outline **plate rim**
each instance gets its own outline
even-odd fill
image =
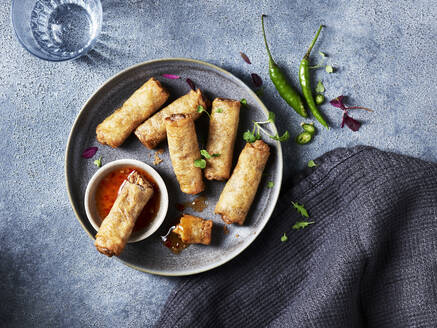
[[[247,86],[242,80],[233,74],[222,68],[213,64],[200,60],[190,58],[176,57],[171,57],[167,58],[155,59],[145,61],[128,67],[113,75],[103,82],[88,98],[81,108],[74,121],[69,133],[65,149],[64,159],[64,177],[69,201],[74,213],[82,228],[93,241],[95,239],[85,226],[72,198],[71,191],[71,187],[69,181],[68,164],[73,132],[75,131],[79,121],[88,106],[95,98],[100,91],[114,80],[126,73],[139,67],[161,62],[178,61],[193,63],[209,67],[222,73],[235,80],[254,98],[261,109],[268,116],[269,111],[261,100],[252,89]],[[116,256],[115,259],[127,266],[142,272],[162,276],[187,276],[202,273],[216,268],[230,261],[242,253],[246,248],[250,246],[261,233],[270,219],[273,212],[276,207],[280,192],[282,187],[283,173],[283,161],[282,146],[279,141],[275,141],[278,149],[279,164],[279,173],[274,183],[279,186],[274,194],[272,198],[272,203],[268,208],[265,214],[266,218],[261,224],[258,233],[252,237],[252,240],[241,248],[231,254],[231,255],[200,269],[174,272],[162,271],[157,271],[143,268],[132,264],[123,260]],[[276,124],[272,124],[273,131],[277,134]]]

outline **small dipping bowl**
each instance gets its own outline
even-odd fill
[[[133,168],[137,168],[151,176],[156,183],[160,191],[159,208],[155,216],[149,224],[142,230],[134,232],[131,235],[128,242],[137,242],[143,240],[153,234],[160,226],[163,222],[166,216],[168,208],[168,192],[165,183],[157,171],[150,166],[140,161],[131,159],[121,159],[106,164],[97,170],[97,171],[90,180],[86,188],[84,204],[87,216],[89,221],[95,230],[99,231],[99,222],[102,222],[104,218],[100,218],[97,207],[96,196],[97,190],[100,183],[106,176],[112,172],[126,167]]]

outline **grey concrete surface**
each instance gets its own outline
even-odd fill
[[[169,292],[180,279],[158,277],[138,272],[97,253],[90,240],[75,218],[68,201],[64,183],[64,150],[70,128],[83,103],[104,81],[122,69],[145,60],[166,57],[189,57],[207,61],[227,69],[250,84],[250,73],[257,72],[265,82],[264,103],[276,113],[280,131],[288,128],[294,137],[301,120],[276,93],[267,73],[267,60],[260,31],[260,14],[267,14],[266,27],[272,51],[277,61],[288,73],[295,85],[298,64],[319,23],[327,25],[315,49],[313,59],[318,62],[318,49],[326,52],[337,71],[333,74],[317,71],[315,79],[323,79],[328,99],[343,94],[349,96],[349,103],[374,108],[374,113],[356,111],[352,116],[365,122],[359,132],[338,128],[342,112],[328,105],[321,106],[333,128],[329,131],[321,130],[311,145],[297,147],[292,140],[284,145],[286,177],[294,176],[308,161],[335,147],[365,144],[434,161],[437,157],[437,124],[435,120],[437,105],[437,62],[436,58],[437,12],[434,1],[231,1],[227,0],[201,1],[133,1],[103,0],[104,18],[103,32],[95,49],[88,56],[71,62],[57,63],[44,62],[27,54],[15,38],[9,19],[10,2],[2,0],[0,7],[0,265],[0,326],[17,327],[39,326],[44,327],[126,327],[151,326],[157,318]],[[252,60],[252,65],[246,65],[238,55],[243,50]]]

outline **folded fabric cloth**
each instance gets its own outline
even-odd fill
[[[182,284],[173,290],[157,323],[158,327],[427,327],[437,327],[437,165],[409,157],[381,151],[373,148],[360,146],[350,149],[337,149],[324,155],[315,161],[318,166],[295,186],[283,185],[283,192],[272,217],[259,238],[245,251],[232,261],[213,271],[186,278]],[[293,224],[304,219],[291,205],[291,201],[303,203],[315,223],[299,230],[292,229]],[[280,242],[284,231],[289,241]]]

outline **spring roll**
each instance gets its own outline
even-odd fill
[[[236,166],[230,178],[227,182],[221,194],[218,202],[215,208],[215,213],[221,215],[224,222],[228,224],[234,223],[243,224],[254,198],[266,164],[270,153],[269,146],[261,140],[258,140],[253,143],[247,143],[240,155]]]
[[[177,99],[147,120],[135,130],[135,134],[144,146],[150,149],[154,148],[162,141],[166,138],[166,133],[165,118],[173,114],[183,113],[187,115],[191,115],[195,121],[200,115],[197,111],[198,106],[201,105],[206,109],[208,106],[208,101],[203,96],[201,91],[198,88],[196,91],[192,90],[187,94]]]
[[[209,126],[209,134],[206,148],[208,152],[212,157],[208,159],[206,168],[203,172],[207,180],[217,180],[221,181],[229,178],[231,169],[235,141],[238,129],[240,106],[240,101],[228,99],[217,98],[213,101]]]
[[[103,221],[96,236],[95,245],[98,251],[110,257],[114,255],[118,256],[124,248],[132,232],[136,221],[142,210],[154,193],[152,185],[136,171],[132,171],[121,187],[118,195],[108,215]]]
[[[179,223],[173,231],[174,233],[178,234],[181,239],[184,243],[191,244],[200,244],[209,245],[211,241],[211,234],[212,230],[213,222],[212,220],[206,220],[195,216],[184,214]]]
[[[96,128],[97,139],[100,143],[109,145],[114,148],[120,146],[135,129],[143,122],[154,113],[165,103],[169,96],[169,92],[161,85],[159,81],[152,77],[131,95],[120,108],[115,111],[101,123]]]
[[[171,116],[166,118],[165,120],[170,157],[174,171],[182,192],[189,194],[196,194],[202,192],[204,189],[204,185],[202,177],[202,170],[199,168],[194,166],[194,161],[201,157],[196,134],[194,122],[190,115],[180,114],[172,114]]]

